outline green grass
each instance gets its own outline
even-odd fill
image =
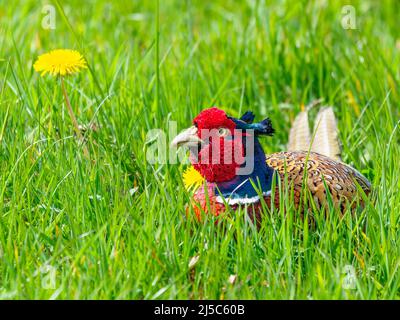
[[[400,110],[400,58],[399,3],[394,1],[209,1],[160,1],[158,17],[155,1],[68,1],[52,2],[56,9],[56,30],[43,30],[41,1],[1,1],[0,13],[0,151],[0,299],[176,299],[271,299],[398,299],[400,295],[400,221],[400,137],[398,125]],[[190,197],[182,185],[181,174],[185,165],[149,164],[146,160],[146,133],[153,128],[168,129],[168,120],[178,121],[178,129],[186,128],[201,109],[217,104],[236,117],[244,110],[253,110],[259,119],[270,116],[276,130],[276,136],[262,139],[266,153],[284,150],[291,122],[302,105],[320,97],[333,106],[338,119],[344,160],[365,174],[373,183],[375,203],[358,214],[367,218],[367,226],[347,215],[341,220],[334,211],[313,230],[295,218],[288,198],[282,204],[287,207],[286,219],[278,209],[265,219],[259,232],[239,212],[227,218],[223,229],[210,220],[200,224],[185,215],[185,205]],[[79,123],[95,122],[99,130],[87,134],[91,160],[86,160],[76,141],[58,81],[50,77],[41,78],[31,67],[37,56],[54,48],[74,48],[83,53],[91,68],[65,80]],[[350,3],[356,8],[357,30],[346,30],[341,27],[342,6]],[[354,290],[342,286],[348,264],[355,269],[357,282]],[[53,271],[55,275],[55,287],[45,285]],[[189,271],[189,260],[199,255],[198,263]],[[229,275],[238,275],[235,284],[228,281]]]

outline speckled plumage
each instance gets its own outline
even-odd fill
[[[303,151],[294,151],[290,152],[280,152],[265,156],[267,165],[277,172],[283,186],[288,186],[293,192],[293,198],[296,209],[299,205],[303,188],[304,178],[307,177],[307,186],[312,196],[315,205],[319,208],[327,205],[327,190],[331,196],[334,205],[343,213],[350,204],[354,210],[354,201],[358,196],[357,183],[367,195],[371,192],[371,186],[369,181],[356,170],[341,162],[333,160],[323,155],[312,152],[308,153]],[[193,208],[197,217],[201,217],[202,211],[207,213],[209,208],[211,208],[211,212],[216,216],[225,211],[225,204],[217,201],[217,196],[218,192],[214,184],[210,183],[207,186],[207,196],[204,187],[198,189],[193,198]],[[254,213],[257,218],[260,218],[261,208],[261,203],[257,202],[251,205],[247,205],[247,209],[249,213]],[[279,207],[279,193],[276,190],[274,202],[275,207]],[[271,207],[271,196],[268,195],[263,198],[268,207]],[[237,209],[239,204],[231,205],[232,209]],[[362,200],[359,196],[360,203],[362,204]],[[284,182],[287,178],[287,184]]]
[[[320,154],[312,152],[308,153],[304,151],[294,151],[290,152],[285,152],[275,153],[267,156],[267,165],[271,167],[279,173],[280,178],[283,184],[286,174],[288,181],[288,185],[293,185],[295,196],[295,201],[298,203],[301,190],[304,183],[304,179],[307,178],[307,186],[313,197],[314,201],[318,208],[327,203],[327,189],[331,195],[334,205],[341,208],[344,212],[346,202],[352,202],[358,195],[357,188],[357,184],[361,187],[366,194],[369,194],[371,186],[368,180],[356,170],[345,164]]]

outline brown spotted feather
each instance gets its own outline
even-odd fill
[[[272,154],[267,156],[267,164],[279,173],[283,187],[284,185],[285,174],[287,178],[289,186],[293,186],[295,202],[295,205],[298,205],[303,187],[303,181],[305,177],[305,167],[306,169],[307,186],[313,197],[315,203],[317,207],[326,206],[328,202],[327,191],[328,190],[336,207],[340,208],[342,212],[346,209],[348,203],[352,203],[358,194],[357,187],[358,183],[366,194],[369,194],[371,187],[369,181],[356,170],[345,164],[320,154],[312,152],[295,151],[293,152],[281,152]]]

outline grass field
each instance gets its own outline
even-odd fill
[[[55,9],[56,29],[42,28],[44,1],[0,1],[0,299],[364,299],[398,299],[400,295],[400,147],[399,121],[400,111],[400,56],[399,5],[398,1],[209,1],[161,1],[158,9],[156,1],[48,1]],[[265,219],[259,232],[239,212],[226,219],[224,231],[211,220],[200,223],[185,214],[185,204],[190,198],[182,183],[183,164],[151,164],[146,161],[146,133],[153,128],[168,130],[169,121],[177,121],[179,130],[187,127],[199,110],[216,104],[235,116],[246,110],[253,110],[259,119],[267,116],[272,119],[277,134],[261,141],[267,153],[285,150],[290,124],[301,107],[320,97],[334,108],[339,124],[344,161],[360,170],[373,184],[375,205],[370,204],[353,220],[348,214],[341,220],[334,211],[313,230],[293,218],[295,214],[287,200],[282,204],[288,208],[286,218],[277,210]],[[75,138],[58,80],[49,76],[42,77],[31,68],[38,55],[56,48],[69,48],[81,51],[90,67],[73,77],[65,78],[72,105],[81,125],[95,124],[97,129],[86,131],[90,160],[85,157]],[[357,29],[344,29],[342,7],[347,4],[354,5]],[[350,287],[343,285],[350,275],[354,281]]]

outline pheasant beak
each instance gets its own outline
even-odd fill
[[[171,146],[175,147],[186,146],[190,147],[193,146],[198,146],[198,145],[203,143],[203,140],[200,139],[197,134],[198,130],[195,126],[193,126],[189,128],[184,130],[175,137],[171,143]]]

